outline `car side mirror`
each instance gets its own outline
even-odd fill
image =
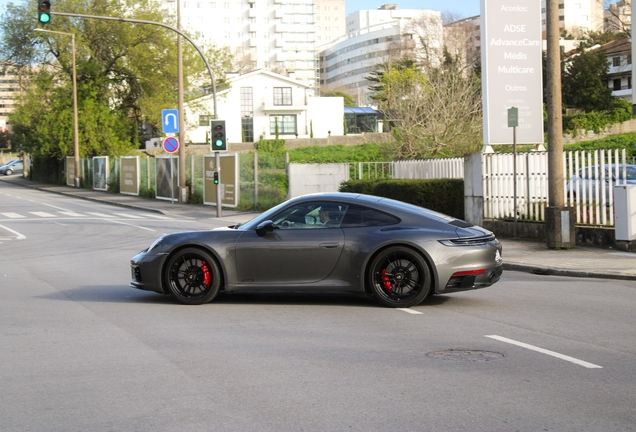
[[[256,232],[259,236],[263,236],[267,234],[268,233],[272,232],[277,228],[274,224],[272,220],[266,220],[259,224],[256,228]]]

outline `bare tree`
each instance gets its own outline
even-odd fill
[[[631,0],[623,0],[613,3],[609,0],[605,0],[604,5],[604,30],[608,32],[623,34],[631,38]]]

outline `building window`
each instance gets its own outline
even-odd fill
[[[270,115],[270,135],[276,135],[276,129],[278,129],[278,134],[283,135],[295,135],[297,132],[297,124],[296,126],[297,119],[297,115]]]
[[[614,79],[613,82],[613,90],[616,91],[621,90],[621,79]]]
[[[620,57],[613,57],[612,60],[612,64],[615,68],[616,67],[620,66]]]
[[[254,142],[253,100],[253,87],[240,87],[241,109],[242,138],[243,142]]]
[[[210,126],[210,122],[213,118],[213,115],[199,115],[199,126],[203,126],[208,127]]]
[[[274,87],[273,92],[274,101],[274,105],[292,105],[292,91],[291,87]]]

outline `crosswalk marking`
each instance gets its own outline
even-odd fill
[[[52,218],[56,217],[56,216],[50,213],[44,212],[28,212],[36,216],[47,218]]]
[[[8,218],[13,219],[21,218],[25,218],[26,216],[15,213],[14,213],[8,212],[10,213],[0,213],[2,215]]]
[[[112,215],[95,212],[87,212],[88,214],[99,217],[107,218],[111,218],[116,217]]]
[[[67,216],[76,217],[82,217],[86,216],[84,215],[70,211],[60,211],[59,213],[63,214]]]
[[[80,218],[93,217],[97,217],[105,219],[136,219],[134,220],[147,219],[172,220],[172,218],[166,216],[154,214],[137,214],[120,212],[106,213],[93,212],[79,213],[71,211],[57,211],[55,214],[41,211],[35,211],[33,212],[27,212],[24,214],[13,212],[0,212],[0,216],[4,219],[23,219],[35,216],[39,218],[46,218],[48,219],[64,217]]]
[[[127,213],[112,213],[115,215],[127,218],[138,219],[143,219],[143,217],[141,216],[131,214]]]

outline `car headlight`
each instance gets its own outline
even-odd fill
[[[164,235],[156,239],[146,251],[146,252],[150,252],[151,251],[155,248],[160,245],[163,240],[165,239],[166,235]]]

